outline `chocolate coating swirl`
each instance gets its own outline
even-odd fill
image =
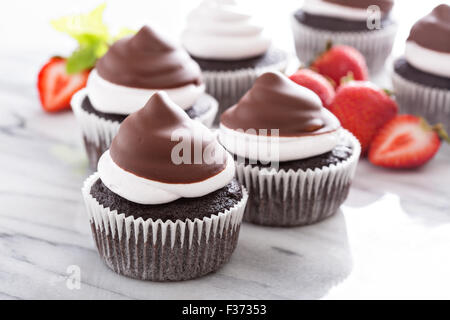
[[[436,51],[450,53],[450,6],[442,4],[432,10],[432,12],[419,20],[419,21],[415,23],[411,30],[407,41],[412,41],[425,48]]]
[[[97,61],[96,68],[101,77],[113,83],[130,87],[149,89],[167,89],[179,87],[191,84],[201,84],[201,72],[197,63],[191,59],[187,53],[180,47],[178,47],[163,38],[148,26],[143,26],[134,36],[121,39],[115,42],[104,56]]]
[[[299,136],[320,134],[336,130],[340,127],[339,121],[327,110],[323,106],[318,96],[311,91],[298,85],[280,73],[276,72],[267,72],[260,76],[255,82],[253,86],[236,105],[224,112],[221,117],[222,124],[229,128],[234,130],[241,129],[245,130],[252,129],[279,129],[280,136],[292,137]]]
[[[110,155],[114,162],[121,168],[138,176],[156,181],[168,183],[191,183],[205,180],[224,170],[226,166],[226,153],[222,152],[223,161],[209,162],[203,158],[200,164],[195,163],[194,152],[201,145],[202,156],[205,149],[211,150],[212,145],[215,153],[223,150],[207,128],[195,121],[190,119],[184,111],[172,102],[164,92],[159,92],[154,94],[143,108],[127,117],[122,123],[119,130],[110,147]],[[175,164],[172,158],[172,149],[181,142],[190,141],[191,153],[190,163]],[[182,141],[172,141],[172,133],[178,129],[183,129],[179,131]]]

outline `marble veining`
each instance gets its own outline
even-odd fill
[[[154,283],[135,280],[120,276],[109,270],[100,259],[95,248],[80,191],[82,183],[89,173],[78,127],[71,111],[53,115],[44,114],[39,106],[35,84],[37,69],[48,53],[38,52],[32,56],[17,57],[9,53],[0,53],[0,160],[0,299],[110,299],[228,299],[325,299],[348,298],[450,298],[450,161],[450,147],[444,146],[435,159],[422,169],[415,171],[393,171],[374,167],[365,160],[360,161],[349,197],[335,216],[315,225],[288,229],[260,227],[248,224],[242,225],[239,244],[230,262],[218,272],[196,280],[174,283]],[[80,288],[71,285],[74,266],[80,269]]]

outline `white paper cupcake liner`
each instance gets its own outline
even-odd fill
[[[299,60],[308,65],[322,52],[325,50],[327,42],[331,40],[333,44],[342,44],[354,47],[365,57],[370,73],[376,73],[383,69],[386,59],[391,53],[397,29],[397,24],[393,24],[379,30],[351,32],[336,32],[312,28],[301,23],[292,15],[291,19],[296,51]]]
[[[86,89],[82,89],[73,96],[71,102],[72,109],[82,132],[83,139],[88,157],[90,168],[94,170],[97,166],[98,161],[103,152],[107,150],[118,131],[120,126],[119,122],[108,120],[100,117],[92,113],[86,112],[81,106],[83,101],[87,94]]]
[[[450,90],[429,87],[406,79],[394,71],[392,73],[392,80],[395,98],[399,105],[401,112],[424,117],[428,121],[432,124],[441,123],[445,126],[447,130],[450,130]]]
[[[245,186],[249,193],[249,197],[244,216],[244,221],[262,225],[290,227],[311,224],[324,219],[334,214],[347,197],[360,155],[361,149],[359,141],[349,132],[344,129],[340,140],[352,147],[352,155],[347,159],[332,165],[312,170],[291,170],[287,171],[263,168],[237,163],[236,169],[238,181]]]
[[[175,281],[196,278],[216,270],[229,260],[237,244],[241,222],[248,196],[247,192],[243,187],[243,198],[232,208],[223,212],[202,219],[169,221],[135,218],[104,207],[90,194],[91,186],[100,178],[97,172],[87,178],[82,189],[82,193],[87,209],[94,239],[100,255],[109,268],[119,274],[143,280],[162,281]]]
[[[206,91],[218,100],[219,104],[219,112],[215,122],[218,123],[219,116],[228,108],[237,103],[242,96],[251,88],[255,80],[262,74],[269,71],[277,71],[284,72],[288,64],[288,59],[283,61],[269,66],[258,68],[249,68],[232,71],[202,71],[203,80],[206,86]]]
[[[120,126],[120,122],[104,119],[92,113],[86,112],[81,106],[83,101],[87,94],[87,89],[82,89],[73,96],[71,102],[72,109],[76,117],[81,129],[85,146],[89,161],[90,168],[94,170],[96,169],[99,158],[110,146],[113,139],[118,132]],[[218,111],[218,103],[214,98],[209,96],[211,105],[210,109],[199,117],[194,119],[203,123],[208,127],[211,127]]]

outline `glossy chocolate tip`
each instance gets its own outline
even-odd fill
[[[440,20],[446,21],[450,23],[450,6],[445,4],[440,4],[435,8],[433,9],[432,14],[433,14]]]
[[[336,130],[341,126],[336,117],[324,108],[319,97],[312,91],[295,83],[279,72],[267,72],[257,78],[253,86],[236,105],[224,112],[221,117],[221,122],[225,127],[236,130],[244,130],[279,129],[279,136],[299,136],[320,134]]]
[[[411,30],[407,41],[412,41],[425,48],[432,50],[446,53],[450,53],[450,5],[442,4],[433,9],[429,14],[425,16],[415,23]]]
[[[149,100],[143,108],[127,117],[122,123],[118,133],[111,143],[110,154],[113,161],[121,168],[140,177],[155,181],[167,183],[191,183],[203,181],[217,174],[226,168],[226,155],[224,152],[222,161],[215,163],[204,162],[196,164],[195,159],[195,148],[201,147],[200,151],[202,155],[207,147],[211,150],[211,140],[214,148],[222,148],[218,144],[209,130],[200,123],[189,118],[186,113],[169,98],[165,92],[157,92]],[[189,162],[176,163],[173,158],[172,151],[181,142],[187,142],[191,152]]]
[[[180,87],[191,84],[198,85],[201,83],[201,71],[198,65],[187,53],[182,47],[176,45],[148,26],[143,26],[135,35],[123,38],[117,41],[112,45],[104,56],[97,61],[96,68],[99,75],[106,80],[116,84],[134,88],[153,89],[168,89]]]
[[[166,93],[162,91],[158,91],[160,92],[155,93],[144,106],[143,108],[130,116],[136,118],[141,117],[144,119],[148,119],[148,124],[152,124],[152,129],[163,128],[172,128],[182,127],[184,122],[191,120],[187,114],[178,106],[173,102],[170,99]]]
[[[153,29],[146,25],[145,25],[132,37],[130,42],[134,45],[143,49],[158,51],[165,52],[173,50],[176,46],[168,40],[164,38]]]

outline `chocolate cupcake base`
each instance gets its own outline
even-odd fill
[[[401,112],[424,117],[430,124],[442,123],[448,132],[450,129],[450,89],[435,87],[419,82],[418,78],[414,78],[408,73],[403,72],[403,70],[395,68],[392,74],[392,80],[395,98],[399,105]]]
[[[181,231],[178,227],[175,232],[177,236],[174,246],[168,245],[157,245],[146,242],[140,236],[136,244],[134,239],[135,235],[133,230],[131,237],[127,241],[124,234],[119,237],[114,238],[111,233],[107,234],[106,230],[98,229],[92,221],[91,228],[98,252],[108,267],[118,274],[141,280],[162,281],[179,281],[197,278],[217,270],[223,265],[228,262],[237,244],[240,226],[231,231],[231,227],[222,233],[221,237],[210,236],[210,241],[206,242],[206,232],[201,230],[195,225],[193,231],[193,242],[190,246],[186,235],[183,240],[179,235]],[[156,243],[162,243],[162,231],[156,231]],[[173,232],[170,226],[166,232]],[[151,231],[149,237],[155,236]],[[197,237],[200,232],[201,236]]]
[[[300,226],[312,224],[325,219],[335,214],[348,195],[350,187],[350,182],[326,182],[327,186],[325,192],[308,194],[308,188],[302,188],[302,190],[290,189],[288,186],[285,191],[283,183],[279,188],[273,190],[267,185],[272,182],[266,178],[262,186],[255,184],[251,190],[252,194],[256,194],[260,196],[250,196],[244,217],[244,221],[260,225],[284,227]],[[325,183],[317,182],[312,182],[310,189],[323,188]],[[286,184],[290,184],[297,185],[296,177],[285,177]]]
[[[386,59],[391,53],[397,29],[397,25],[393,22],[388,24],[377,30],[355,31],[341,31],[327,30],[311,27],[299,21],[294,14],[291,21],[293,32],[297,56],[302,63],[309,65],[320,53],[324,51],[329,40],[334,44],[342,44],[354,47],[362,53],[366,60],[370,73],[377,73],[383,69]]]
[[[245,186],[249,193],[249,198],[244,217],[244,221],[260,225],[286,227],[308,225],[322,220],[334,214],[347,197],[360,154],[360,145],[355,136],[343,129],[342,144],[351,149],[351,154],[345,159],[326,166],[296,170],[281,168],[279,170],[237,163],[237,178]]]
[[[243,189],[243,197],[237,204],[228,210],[200,219],[167,221],[137,218],[123,214],[102,205],[91,195],[91,187],[100,178],[96,172],[86,180],[82,192],[88,211],[93,236],[101,258],[105,261],[107,266],[119,274],[138,279],[156,281],[175,281],[192,279],[214,271],[218,269],[229,260],[237,244],[240,226],[247,199],[247,193]]]
[[[109,142],[102,138],[99,139],[98,142],[88,139],[86,135],[83,134],[83,141],[88,159],[89,168],[93,171],[95,171],[97,167],[98,162],[101,156],[105,151],[109,149],[111,142]]]
[[[94,109],[87,98],[87,91],[83,88],[73,96],[71,103],[72,109],[81,128],[83,139],[89,162],[89,166],[92,170],[96,169],[99,158],[109,147],[113,139],[119,130],[120,124],[127,116],[122,115],[108,114],[100,112]],[[194,106],[185,111],[191,118],[199,121],[209,127],[212,125],[218,110],[218,102],[208,94],[204,94]]]

